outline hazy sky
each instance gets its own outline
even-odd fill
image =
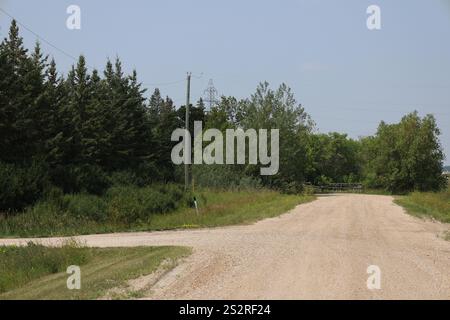
[[[102,69],[107,57],[120,56],[127,70],[137,69],[140,79],[152,91],[154,84],[158,84],[163,94],[172,97],[178,106],[184,102],[185,86],[182,81],[188,70],[203,78],[193,78],[192,88],[195,101],[201,96],[211,77],[221,94],[247,98],[261,81],[267,81],[274,87],[285,81],[294,91],[297,98],[312,116],[321,132],[335,131],[348,133],[352,137],[373,134],[380,120],[396,123],[407,112],[417,110],[423,115],[429,113],[435,114],[442,132],[441,140],[450,164],[450,0],[360,0],[330,1],[192,0],[125,1],[49,0],[16,0],[0,1],[0,6],[33,31],[72,56],[86,55],[89,65]],[[381,7],[382,27],[381,31],[369,31],[366,26],[366,8],[373,3]],[[82,30],[66,29],[67,7],[72,4],[81,6]],[[44,50],[54,56],[61,70],[66,71],[74,61],[43,42]],[[5,36],[11,19],[0,12],[1,37]],[[21,29],[27,45],[31,47],[36,38],[31,32]]]

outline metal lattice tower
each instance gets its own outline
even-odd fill
[[[207,89],[204,92],[204,101],[207,107],[209,112],[218,102],[218,95],[219,95],[217,90],[214,86],[213,80],[211,79],[210,78]]]

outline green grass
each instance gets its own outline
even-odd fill
[[[115,232],[161,230],[223,226],[237,224],[249,223],[262,219],[279,215],[293,208],[298,204],[314,200],[314,196],[285,195],[274,191],[264,190],[233,191],[201,190],[195,193],[199,206],[199,212],[188,206],[185,198],[181,195],[175,195],[180,200],[164,212],[156,212],[154,208],[153,191],[149,189],[149,193],[144,189],[140,189],[137,195],[129,190],[121,191],[117,196],[117,190],[110,192],[103,198],[82,195],[74,196],[64,196],[63,200],[41,202],[21,214],[8,217],[0,217],[0,237],[33,237],[66,236]],[[158,197],[164,199],[164,193]],[[60,202],[64,204],[54,205]]]
[[[48,248],[37,245],[30,244],[26,247],[0,247],[0,300],[15,299],[38,300],[49,300],[96,299],[104,297],[114,288],[121,288],[120,295],[116,293],[112,298],[133,298],[138,297],[143,293],[127,287],[127,280],[135,279],[141,276],[150,274],[159,268],[163,261],[171,261],[165,266],[168,268],[173,267],[178,259],[189,254],[191,249],[179,247],[156,247],[112,248],[103,249],[95,248],[86,248],[71,244],[58,248]],[[66,283],[69,276],[66,272],[66,268],[71,265],[78,265],[81,269],[81,290],[69,290]]]
[[[428,193],[420,192],[415,192],[410,194],[406,196],[399,197],[394,201],[398,204],[402,206],[406,209],[408,213],[420,217],[430,217],[439,221],[447,223],[450,223],[450,189],[442,192],[426,192]]]
[[[212,227],[251,223],[266,218],[277,216],[294,208],[299,204],[314,200],[314,196],[287,195],[272,191],[248,191],[234,192],[228,191],[222,192],[207,191],[200,192],[199,207],[198,215],[194,209],[182,209],[172,214],[158,215],[153,216],[150,222],[147,226],[143,226],[141,230],[159,230],[183,228]]]
[[[81,248],[78,244],[74,243],[68,243],[60,248],[56,248],[50,249],[43,246],[37,245],[30,243],[25,247],[0,247],[0,293],[7,291],[20,286],[34,279],[48,274],[60,272],[64,270],[64,266],[75,265],[84,265],[91,257],[91,253],[89,249]]]

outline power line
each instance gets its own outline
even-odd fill
[[[172,82],[160,83],[143,83],[143,85],[148,86],[167,86],[183,83],[187,80],[183,79],[181,80],[176,81]]]
[[[202,73],[199,74],[201,75],[197,75],[191,74],[191,77],[198,79],[202,79],[204,75],[203,71]]]
[[[72,59],[78,62],[78,58],[70,54],[64,50],[58,47],[35,32],[31,29],[22,23],[2,8],[0,6],[0,11],[2,12],[9,17],[14,20],[22,27],[31,33],[37,38],[61,53],[67,57]]]
[[[14,20],[23,28],[32,34],[38,39],[44,43],[45,43],[65,56],[71,59],[76,62],[79,60],[78,58],[64,50],[55,45],[21,22],[12,15],[2,8],[0,6],[0,11],[10,18]],[[183,80],[172,81],[174,82],[156,83],[142,83],[142,85],[147,86],[168,86],[177,84],[181,83],[185,81],[185,79],[181,79]],[[98,69],[93,66],[87,64],[85,65],[92,69]]]

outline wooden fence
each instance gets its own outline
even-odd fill
[[[359,193],[363,192],[363,185],[360,183],[331,183],[331,184],[316,186],[309,184],[305,185],[305,186],[314,188],[314,192],[317,193],[335,193],[344,192],[355,193]]]

